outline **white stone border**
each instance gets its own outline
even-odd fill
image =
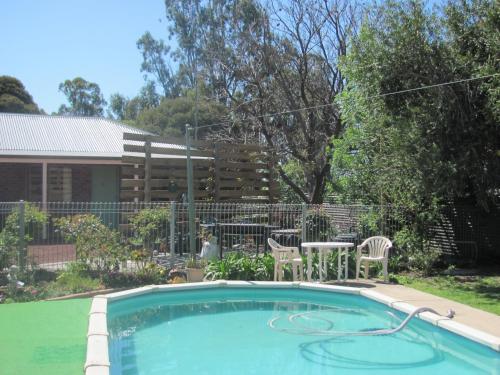
[[[273,288],[277,289],[294,288],[360,295],[405,313],[409,313],[417,308],[413,305],[400,301],[368,288],[359,288],[303,282],[277,282],[255,281],[231,281],[219,280],[219,281],[148,286],[94,297],[92,303],[89,318],[87,341],[87,354],[84,369],[85,375],[108,375],[110,366],[108,348],[107,313],[107,301],[114,301],[126,298],[157,292],[165,292],[183,290],[194,290],[223,287],[240,288]],[[489,347],[500,353],[500,338],[475,329],[447,318],[428,312],[417,315],[423,320],[442,328]]]

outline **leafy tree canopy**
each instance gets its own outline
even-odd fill
[[[372,9],[343,62],[343,71],[348,83],[340,101],[343,119],[348,124],[343,138],[335,141],[333,173],[339,185],[343,187],[344,197],[379,203],[393,203],[407,207],[424,222],[437,214],[441,205],[451,200],[468,199],[486,207],[499,187],[500,161],[496,153],[499,143],[499,122],[494,120],[497,106],[489,104],[498,100],[498,84],[492,79],[442,86],[394,95],[377,95],[478,76],[480,72],[491,71],[489,64],[493,61],[482,47],[493,45],[496,36],[489,34],[487,20],[494,7],[494,1],[478,1],[469,2],[450,2],[444,23],[440,22],[437,14],[426,9],[423,3],[418,1],[387,1]],[[476,39],[467,41],[474,34],[482,36]]]
[[[196,102],[193,91],[188,91],[186,96],[174,98],[164,98],[157,107],[144,110],[138,115],[136,125],[146,130],[160,135],[181,136],[185,133],[185,125],[194,123]],[[198,120],[199,126],[216,123],[227,117],[227,107],[208,100],[200,100],[198,104]],[[216,128],[205,130],[205,133],[216,130]],[[198,134],[204,135],[203,131]]]
[[[99,86],[95,83],[87,81],[81,77],[77,77],[72,80],[67,80],[59,85],[59,89],[67,98],[69,106],[62,104],[59,109],[58,114],[66,115],[87,116],[102,116],[104,112],[104,108],[107,104],[103,97]]]
[[[25,88],[21,81],[16,78],[9,76],[0,76],[0,112],[19,113],[35,113],[33,114],[41,113],[36,103],[34,102],[32,97]]]
[[[179,48],[173,55],[179,63],[178,74],[194,88],[202,84],[206,87],[208,95],[211,99],[228,107],[231,114],[231,126],[220,130],[219,137],[236,141],[246,138],[263,139],[276,153],[280,177],[302,201],[318,203],[322,201],[330,171],[330,154],[326,152],[330,139],[341,134],[343,125],[334,99],[343,89],[344,81],[337,65],[339,57],[345,54],[349,34],[355,30],[356,18],[356,7],[350,1],[338,0],[319,2],[311,0],[273,1],[263,3],[252,0],[219,0],[208,2],[200,0],[167,0],[166,5],[166,16],[170,26],[170,37],[175,37]],[[284,167],[290,161],[296,161],[304,173],[289,175]],[[290,112],[282,115],[268,117],[271,112]],[[302,176],[300,181],[295,180],[297,176]]]
[[[178,96],[180,89],[177,80],[177,78],[169,64],[169,54],[170,48],[161,40],[154,39],[150,33],[146,32],[137,42],[137,47],[141,52],[143,59],[141,66],[141,72],[145,73],[144,77],[147,82],[154,82],[158,84],[162,91],[164,97],[173,97]],[[149,81],[151,76],[154,81]]]

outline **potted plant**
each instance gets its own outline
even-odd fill
[[[206,262],[201,260],[197,260],[196,258],[192,257],[186,262],[186,271],[187,281],[190,282],[199,282],[203,281],[204,275],[204,269],[206,265]]]

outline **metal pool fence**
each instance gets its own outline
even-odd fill
[[[171,202],[151,203],[136,203],[120,202],[104,203],[52,202],[43,204],[36,202],[0,202],[0,269],[9,263],[21,266],[35,266],[48,269],[61,269],[69,262],[86,257],[90,258],[98,251],[114,251],[117,245],[122,248],[130,259],[144,253],[154,256],[181,256],[188,251],[189,236],[193,235],[197,242],[196,249],[200,252],[203,242],[211,239],[219,245],[221,257],[227,251],[267,252],[267,238],[272,237],[280,243],[289,246],[299,246],[301,241],[341,241],[358,243],[369,236],[376,235],[392,236],[399,227],[398,221],[394,220],[394,209],[388,206],[339,205],[335,204],[312,205],[298,204],[249,204],[196,202],[195,207],[196,233],[190,234],[188,230],[188,215],[187,204]]]

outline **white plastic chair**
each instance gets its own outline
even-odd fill
[[[273,256],[275,260],[274,273],[274,281],[282,281],[283,275],[283,266],[287,264],[291,264],[292,270],[293,280],[296,281],[298,280],[303,281],[303,262],[298,248],[294,247],[285,247],[279,244],[274,240],[272,238],[268,238],[268,243],[271,248]]]
[[[375,236],[367,239],[360,245],[357,247],[356,266],[356,279],[359,279],[361,263],[364,262],[365,268],[364,276],[367,280],[369,271],[369,262],[382,262],[385,283],[388,281],[388,259],[389,251],[392,246],[392,242],[388,238],[380,236]],[[368,253],[362,251],[367,248]]]

